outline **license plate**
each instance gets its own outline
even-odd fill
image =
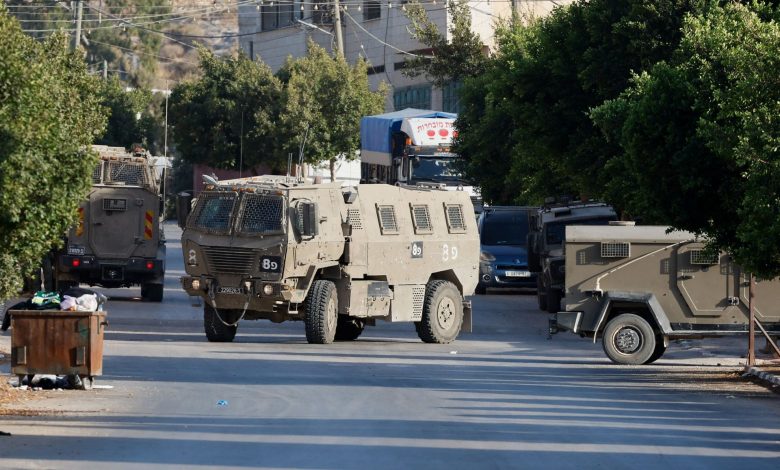
[[[218,287],[217,292],[221,294],[242,294],[242,288],[238,287],[228,287],[220,286],[222,287]]]
[[[84,246],[76,245],[70,245],[67,247],[67,251],[68,255],[84,255],[85,253],[85,248]]]
[[[505,276],[508,277],[530,277],[530,272],[528,271],[505,271]]]

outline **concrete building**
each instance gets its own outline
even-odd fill
[[[370,84],[374,90],[383,81],[391,86],[385,108],[387,112],[411,107],[458,113],[457,84],[450,84],[441,89],[433,87],[424,77],[408,78],[402,74],[406,58],[411,54],[425,55],[431,52],[410,36],[408,20],[404,13],[406,0],[341,0],[342,20],[342,34],[346,59],[353,64],[360,56],[368,60]],[[336,48],[333,34],[333,2],[316,0],[258,0],[253,3],[239,2],[239,26],[240,48],[253,59],[264,60],[275,72],[284,64],[288,56],[299,57],[305,55],[308,37],[329,50]],[[500,18],[509,18],[513,8],[525,16],[547,15],[555,6],[571,1],[531,0],[469,0],[472,16],[472,30],[480,36],[488,53],[494,48],[494,23]],[[421,0],[431,19],[441,31],[449,33],[451,19],[444,0]]]

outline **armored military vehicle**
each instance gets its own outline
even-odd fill
[[[65,245],[62,250],[54,253],[53,272],[56,288],[61,289],[81,283],[112,288],[140,285],[142,297],[147,300],[160,302],[163,297],[163,284],[165,265],[165,241],[160,219],[161,208],[160,180],[154,170],[150,155],[141,149],[128,154],[124,148],[94,145],[93,149],[99,154],[99,162],[92,174],[93,185],[88,197],[78,208],[78,223],[68,231]]]
[[[538,308],[553,313],[559,310],[564,290],[565,272],[565,260],[563,246],[566,225],[606,225],[611,221],[617,220],[617,214],[611,206],[598,202],[563,202],[556,204],[546,204],[530,216],[528,242],[528,264],[531,272],[536,274]]]
[[[734,265],[729,254],[711,252],[692,233],[676,231],[670,233],[666,227],[652,226],[608,226],[600,227],[572,226],[566,228],[566,292],[563,311],[556,313],[552,329],[568,330],[594,339],[602,338],[604,351],[613,362],[624,364],[645,364],[653,362],[663,355],[671,339],[745,334],[749,327],[749,276]],[[770,332],[780,333],[780,280],[764,281],[755,283],[753,303],[756,317]]]
[[[187,294],[204,298],[204,326],[208,341],[233,341],[241,319],[266,319],[276,322],[304,320],[307,342],[316,343],[357,339],[364,327],[377,321],[414,322],[418,335],[424,342],[447,343],[455,340],[461,330],[471,330],[471,304],[463,298],[473,293],[478,280],[479,240],[469,197],[465,192],[371,184],[342,188],[341,183],[307,184],[288,177],[261,176],[213,183],[200,193],[183,229],[182,246],[187,275],[180,279]]]

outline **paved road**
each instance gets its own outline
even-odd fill
[[[476,331],[447,346],[421,344],[411,325],[378,324],[355,342],[308,346],[301,323],[244,322],[234,344],[207,344],[202,332],[201,311],[177,286],[182,271],[176,226],[168,226],[170,242],[165,301],[161,304],[141,303],[138,289],[111,290],[104,373],[96,384],[114,387],[89,391],[33,392],[47,398],[23,404],[44,414],[30,417],[0,417],[0,429],[14,435],[0,438],[0,468],[190,468],[194,467],[343,468],[598,468],[777,469],[780,464],[780,399],[760,387],[733,381],[728,375],[739,368],[739,341],[687,342],[673,345],[665,357],[652,367],[626,367],[609,364],[598,345],[568,334],[546,339],[546,316],[535,310],[535,298],[529,294],[489,295],[474,299]],[[0,344],[8,348],[9,336],[2,336]]]

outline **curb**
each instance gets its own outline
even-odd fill
[[[780,378],[771,373],[764,372],[759,369],[755,367],[749,367],[742,375],[742,377],[746,377],[751,376],[756,377],[759,379],[775,385],[780,386]]]

